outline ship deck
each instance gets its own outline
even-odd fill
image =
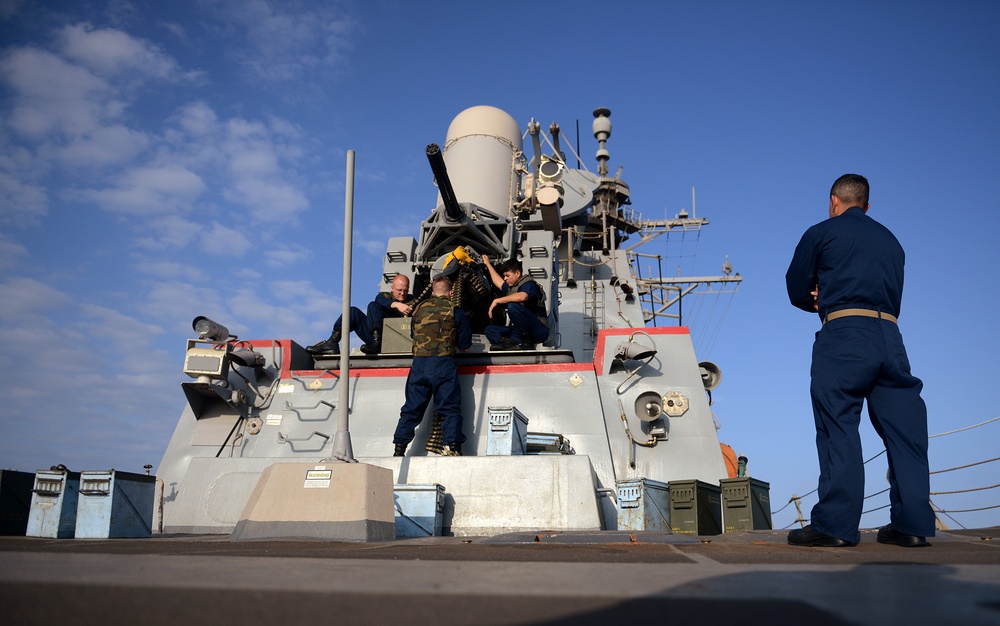
[[[52,539],[0,536],[0,599],[6,623],[139,624],[146,626],[183,623],[313,624],[328,620],[338,624],[603,624],[653,618],[674,623],[768,623],[851,624],[930,623],[1000,624],[1000,528],[939,532],[929,548],[903,548],[876,543],[874,530],[862,531],[862,543],[855,548],[807,548],[788,546],[785,531],[750,531],[698,537],[657,532],[548,532],[511,534],[485,538],[437,537],[365,543],[280,540],[233,542],[228,535],[157,535],[148,539]]]

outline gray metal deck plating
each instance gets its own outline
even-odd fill
[[[862,531],[862,543],[854,548],[803,548],[786,545],[784,531],[757,531],[702,537],[640,532],[522,533],[486,538],[439,537],[364,544],[290,541],[230,542],[227,536],[156,536],[150,539],[102,540],[66,540],[0,537],[0,599],[7,624],[65,623],[136,624],[218,623],[289,624],[329,621],[339,624],[601,624],[651,618],[678,623],[708,623],[807,620],[812,625],[909,623],[1000,624],[1000,546],[995,529],[939,533],[931,548],[907,549],[875,543],[874,531]]]

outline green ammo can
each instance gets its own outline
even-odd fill
[[[724,514],[724,532],[754,530],[772,530],[771,508],[769,498],[769,483],[749,477],[722,479],[720,483]]]
[[[719,486],[697,480],[669,481],[670,523],[672,532],[680,534],[705,535],[722,534],[721,499]]]

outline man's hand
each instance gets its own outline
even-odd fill
[[[813,306],[814,310],[818,312],[818,283],[815,288],[809,293],[813,296],[814,302]]]
[[[401,312],[405,316],[410,316],[412,312],[412,308],[411,306],[401,302],[394,302],[389,306],[396,309]]]

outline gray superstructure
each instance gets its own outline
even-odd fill
[[[616,529],[618,522],[617,483],[632,478],[658,482],[697,480],[716,485],[729,475],[710,408],[710,389],[719,383],[719,369],[698,360],[686,326],[646,326],[653,316],[665,316],[698,283],[738,284],[740,275],[685,279],[639,278],[632,269],[636,247],[672,229],[698,230],[707,220],[682,213],[672,220],[644,220],[630,208],[629,186],[617,176],[608,176],[610,111],[595,110],[598,173],[571,168],[564,157],[556,124],[545,134],[533,119],[524,134],[513,118],[495,107],[477,106],[460,113],[451,124],[444,143],[426,150],[441,193],[416,237],[402,234],[389,240],[383,264],[382,292],[400,272],[410,277],[412,293],[424,296],[433,273],[448,270],[455,281],[455,301],[469,316],[476,334],[473,349],[457,356],[463,396],[465,457],[443,457],[427,452],[433,420],[428,414],[405,458],[393,458],[391,438],[402,404],[410,357],[405,351],[391,352],[393,332],[387,327],[383,354],[370,356],[354,350],[349,358],[350,438],[357,460],[392,469],[396,484],[441,484],[446,492],[444,532],[459,535],[488,535],[529,529],[570,530]],[[232,531],[263,468],[276,462],[329,460],[340,411],[339,357],[315,358],[291,340],[233,340],[224,328],[189,341],[185,371],[196,380],[182,384],[188,401],[156,475],[163,481],[163,532],[226,533]],[[517,257],[546,293],[549,339],[534,350],[491,352],[482,332],[492,288],[480,255],[496,261]],[[511,414],[528,421],[523,433],[510,420]],[[520,437],[505,454],[503,436]]]

